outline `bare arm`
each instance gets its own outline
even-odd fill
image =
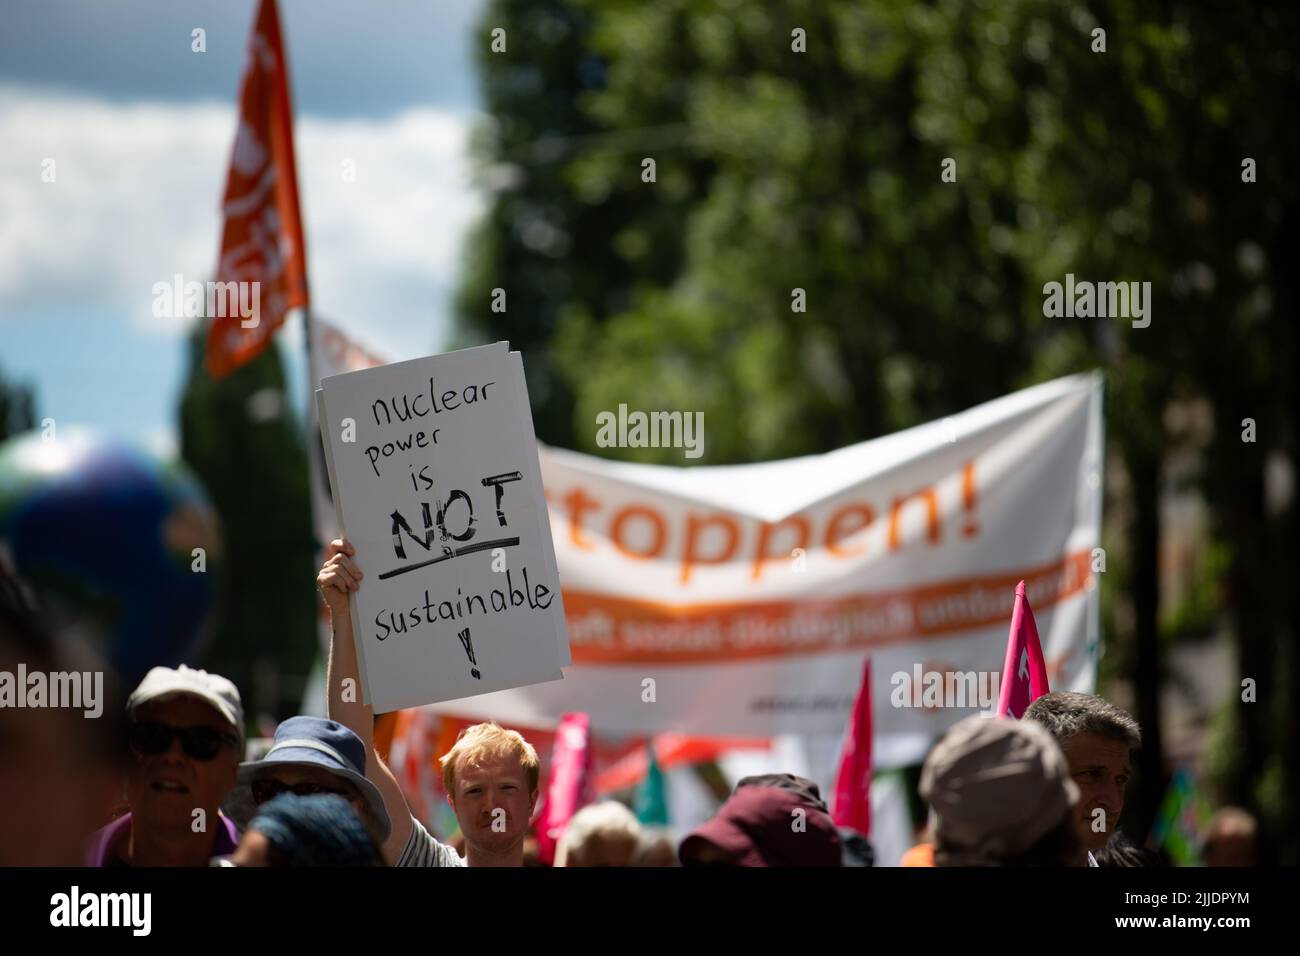
[[[330,543],[326,553],[326,561],[318,576],[318,584],[331,613],[333,634],[327,669],[328,716],[349,728],[361,738],[367,749],[366,776],[381,792],[391,823],[391,831],[381,850],[385,861],[391,865],[396,862],[410,837],[413,827],[412,815],[396,778],[374,748],[373,733],[374,716],[372,707],[363,701],[354,634],[348,605],[350,592],[356,590],[363,575],[353,560],[356,549],[342,538]],[[351,679],[351,692],[345,695],[344,682]]]

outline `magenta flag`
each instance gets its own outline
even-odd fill
[[[558,843],[568,822],[577,811],[594,800],[594,751],[590,739],[590,719],[588,713],[564,713],[557,726],[551,759],[550,780],[537,830],[540,857],[546,864],[553,864]]]
[[[845,732],[841,759],[836,778],[832,804],[832,817],[836,825],[850,827],[865,835],[870,834],[870,790],[872,778],[872,735],[871,662],[868,656],[864,662],[862,679]]]
[[[1025,583],[1022,579],[1017,585],[996,716],[1009,716],[1020,719],[1032,701],[1050,692],[1046,666],[1032,610],[1025,593]]]

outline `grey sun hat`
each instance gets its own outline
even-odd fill
[[[1080,798],[1080,791],[1070,776],[1068,763],[1048,731],[1033,721],[971,716],[955,724],[931,751],[923,767],[918,791],[936,812],[936,834],[965,865],[977,865],[977,861],[994,861],[1022,853],[1059,824]]]
[[[181,665],[176,668],[157,666],[151,669],[128,699],[126,707],[128,715],[134,715],[135,711],[144,704],[179,696],[190,696],[203,701],[219,713],[230,725],[239,739],[241,754],[244,733],[242,704],[239,692],[233,683],[221,675]]]
[[[381,792],[365,775],[366,763],[366,748],[361,739],[350,729],[337,722],[320,717],[296,716],[284,721],[277,727],[273,744],[261,760],[244,762],[240,765],[238,780],[229,800],[230,806],[244,808],[244,815],[255,806],[252,796],[252,785],[255,780],[268,775],[278,766],[298,766],[324,769],[354,785],[365,799],[377,829],[375,836],[381,845],[391,832],[391,823]]]

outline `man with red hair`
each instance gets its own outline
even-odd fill
[[[342,538],[331,542],[316,582],[332,614],[333,636],[327,677],[329,716],[354,731],[367,746],[366,775],[381,791],[393,827],[382,849],[385,861],[398,866],[523,866],[525,837],[538,800],[540,764],[536,750],[518,733],[488,721],[465,729],[442,761],[444,788],[466,842],[466,855],[463,860],[451,847],[436,840],[411,812],[396,778],[374,747],[373,709],[356,694],[343,694],[345,680],[360,690],[359,670],[348,602],[349,593],[358,589],[364,576],[354,559],[356,549]]]

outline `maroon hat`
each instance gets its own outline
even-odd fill
[[[699,852],[707,843],[719,848],[741,866],[765,867],[786,866],[840,866],[842,853],[840,836],[830,816],[799,793],[784,788],[751,785],[737,788],[712,819],[697,828],[684,839],[679,849],[679,859],[686,866],[697,864]]]

